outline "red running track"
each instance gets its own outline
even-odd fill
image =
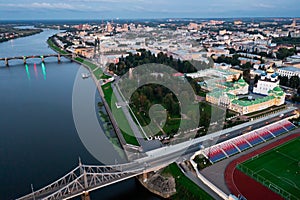
[[[237,196],[241,194],[249,200],[257,200],[261,199],[268,200],[279,200],[284,199],[279,195],[270,190],[266,187],[240,171],[236,167],[237,165],[249,159],[254,156],[262,153],[267,151],[288,141],[300,136],[299,132],[298,134],[294,134],[274,142],[266,146],[252,152],[248,154],[242,156],[231,162],[227,167],[224,174],[226,183],[229,189],[233,194]]]

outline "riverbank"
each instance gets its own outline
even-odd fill
[[[141,184],[151,192],[164,198],[177,199],[188,199],[192,198],[205,199],[211,199],[209,195],[208,195],[200,188],[181,172],[179,168],[176,164],[172,164],[162,171],[163,171],[162,175],[167,176],[168,179],[173,177],[176,183],[176,193],[172,190],[164,194],[157,190],[153,187],[151,187],[145,183],[142,183],[140,178]],[[106,108],[109,114],[111,110],[111,106],[116,106],[115,101],[116,103],[116,99],[114,96],[110,83],[101,87],[99,79],[105,79],[110,78],[103,74],[102,69],[92,62],[81,57],[75,57],[77,58],[72,58],[72,60],[86,67],[89,71],[97,87],[101,97],[103,100],[103,104]],[[139,144],[134,137],[135,141],[132,140],[132,138],[125,137],[126,133],[124,133],[120,130],[115,133],[122,133],[118,135],[119,140],[125,150],[129,143]],[[120,120],[124,123],[128,123],[125,117],[123,112],[117,115],[118,120],[115,121],[115,117],[109,116],[112,121],[112,124],[116,123]],[[56,45],[56,49],[53,42],[49,44],[49,39],[48,43],[51,48],[57,52],[62,52],[64,50],[59,51]],[[123,111],[119,109],[120,112]]]
[[[0,26],[0,43],[9,41],[15,39],[23,37],[25,37],[41,33],[44,30],[40,29],[22,29],[16,28],[9,26]]]
[[[139,148],[139,144],[137,140],[133,135],[134,135],[127,120],[124,114],[121,109],[115,108],[117,115],[113,116],[111,112],[111,106],[116,106],[116,98],[111,87],[110,83],[102,86],[101,87],[100,80],[106,80],[111,78],[103,73],[101,67],[86,59],[81,57],[76,57],[71,59],[72,60],[86,67],[91,75],[97,87],[104,104],[113,124],[122,146],[129,144],[135,146],[135,148]],[[55,51],[63,55],[69,53],[59,48],[53,41],[51,36],[47,41],[48,45]],[[122,123],[122,127],[126,127],[126,132],[119,129],[117,125],[118,123]]]

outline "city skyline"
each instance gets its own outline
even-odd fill
[[[267,0],[263,2],[256,0],[245,3],[244,1],[234,0],[211,1],[207,0],[202,1],[192,0],[183,2],[178,0],[170,1],[161,1],[155,0],[150,2],[145,0],[67,0],[63,2],[56,0],[52,1],[46,0],[39,2],[35,0],[17,0],[12,3],[0,3],[0,20],[11,20],[66,19],[97,19],[118,18],[125,19],[148,18],[202,18],[257,17],[295,17],[299,16],[300,6],[297,6],[297,0],[291,0],[287,2],[282,0]]]

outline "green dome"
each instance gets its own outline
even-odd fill
[[[284,95],[284,91],[283,93],[282,91],[278,93],[279,96],[283,96]]]
[[[273,90],[276,92],[281,92],[283,90],[278,86],[276,86]]]
[[[245,81],[242,76],[241,79],[238,80],[238,83],[245,83]]]

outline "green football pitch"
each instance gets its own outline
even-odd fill
[[[243,163],[238,165],[238,169],[249,176],[253,178],[257,181],[261,183],[273,191],[281,195],[286,199],[300,199],[300,137],[297,138],[266,152],[253,157]]]

